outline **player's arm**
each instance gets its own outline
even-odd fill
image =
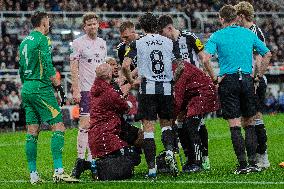
[[[175,72],[173,74],[173,79],[175,83],[176,83],[182,74],[184,70],[184,63],[181,59],[177,59],[173,61],[173,64],[177,64],[177,66]]]
[[[45,74],[46,77],[50,78],[53,84],[58,84],[56,83],[58,82],[54,83],[53,77],[55,78],[56,73],[54,67],[52,63],[52,59],[51,52],[49,48],[48,42],[48,38],[44,36],[45,37],[42,37],[40,42],[39,43],[39,56],[41,67],[43,68],[44,72],[39,73],[41,74]],[[43,75],[40,76],[43,77]]]
[[[65,93],[62,86],[61,87],[60,81],[56,79],[56,74],[55,69],[52,63],[51,51],[50,51],[48,43],[48,39],[47,37],[43,37],[41,43],[40,41],[39,48],[40,60],[43,65],[45,73],[47,77],[49,77],[54,87],[54,88],[58,93],[60,97],[61,102],[61,106],[65,105],[66,101],[66,98]]]
[[[176,69],[174,73],[173,74],[173,78],[174,82],[178,82],[177,81],[180,77],[183,72],[184,68],[184,61],[183,61],[181,56],[179,52],[179,46],[178,42],[173,42],[173,49],[172,53],[173,51],[172,62],[174,64],[176,64]]]
[[[212,80],[212,81],[216,81],[216,77],[214,73],[213,67],[211,65],[211,61],[210,63],[211,57],[213,55],[205,53],[202,55],[202,60],[201,58],[204,67],[206,71]]]
[[[134,80],[132,77],[132,76],[131,72],[130,67],[132,60],[131,58],[127,57],[125,57],[123,61],[122,68],[122,72],[124,76],[125,76],[127,81],[131,84],[133,84]]]
[[[257,63],[261,65],[258,68],[258,74],[257,72],[258,77],[262,77],[266,71],[266,70],[268,66],[272,55],[270,51],[262,41],[256,36],[255,35],[254,45],[254,49],[256,49],[257,53],[262,56],[262,58],[261,63]]]
[[[192,45],[193,49],[198,56],[200,60],[200,61],[203,65],[204,62],[203,59],[206,59],[206,54],[204,52],[204,45],[200,39],[194,34],[193,34],[187,37],[188,44],[189,42],[191,47]],[[209,68],[209,71],[210,69],[207,64],[207,68]],[[205,65],[202,66],[205,67]]]
[[[80,102],[80,97],[79,80],[79,61],[77,60],[70,60],[70,64],[71,78],[72,85],[73,97],[75,102],[78,103]]]
[[[211,57],[216,53],[217,47],[216,43],[214,39],[214,35],[213,33],[207,42],[203,51],[199,55],[202,62],[206,71],[214,83],[216,84],[218,80],[214,73],[213,67],[211,65]]]
[[[79,103],[80,101],[80,97],[79,80],[79,65],[80,51],[78,45],[76,41],[74,41],[71,48],[72,50],[70,51],[72,51],[70,55],[70,64],[71,80],[72,84],[73,98],[76,103]]]
[[[119,64],[121,65],[122,64],[124,59],[125,52],[124,48],[125,50],[125,45],[122,43],[120,43],[117,47],[117,55],[119,59]]]
[[[133,84],[134,80],[132,76],[132,75],[131,71],[130,66],[133,60],[137,55],[136,43],[135,41],[131,43],[127,49],[125,55],[125,57],[122,64],[122,72],[125,77],[126,77],[127,81],[131,84]]]
[[[259,71],[257,71],[261,68],[262,60],[263,59],[261,55],[257,54],[258,53],[254,53],[255,55],[254,54],[255,61],[254,72],[252,72],[256,75]],[[265,43],[265,38],[263,33],[261,29],[257,27],[256,34],[259,39],[264,43]],[[255,50],[253,51],[255,52]]]
[[[19,63],[20,61],[19,68],[19,72],[21,83],[24,84],[24,69],[22,67],[21,60],[22,62],[21,58],[22,60],[21,52],[19,52],[20,56],[20,60]]]
[[[254,73],[257,73],[255,74],[259,73],[259,71],[261,68],[261,66],[263,58],[261,55],[257,54],[254,56],[255,60]]]

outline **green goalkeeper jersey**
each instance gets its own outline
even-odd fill
[[[52,86],[52,81],[51,83],[50,77],[55,75],[55,71],[52,64],[51,49],[51,44],[49,38],[38,31],[32,31],[28,36],[24,38],[20,45],[20,59],[19,72],[21,80],[23,84],[22,93],[38,93],[50,91],[50,87]]]

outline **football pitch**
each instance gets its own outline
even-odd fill
[[[93,182],[88,171],[81,176],[81,182],[74,184],[53,184],[52,179],[53,167],[50,146],[51,132],[47,131],[40,132],[38,143],[38,156],[37,165],[40,175],[46,182],[40,185],[32,186],[29,182],[29,172],[28,174],[25,152],[25,133],[21,132],[11,133],[0,133],[0,157],[1,161],[0,170],[0,188],[97,188],[165,188],[244,188],[284,188],[284,169],[278,166],[279,162],[284,161],[284,114],[265,116],[265,120],[268,137],[268,150],[271,167],[263,172],[245,175],[234,175],[233,172],[236,167],[236,159],[232,147],[229,130],[226,122],[221,119],[210,119],[206,121],[209,135],[209,155],[211,166],[211,170],[202,172],[195,174],[180,174],[178,177],[174,178],[169,175],[163,175],[159,174],[156,181],[149,181],[143,177],[147,172],[146,164],[143,156],[142,162],[135,170],[135,177],[129,180],[117,181]],[[65,135],[64,158],[63,160],[66,172],[70,173],[76,158],[76,145],[77,129],[68,129]],[[160,139],[160,130],[158,126],[155,134],[158,154],[162,149],[162,145]]]

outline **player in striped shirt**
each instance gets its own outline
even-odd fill
[[[267,168],[271,165],[268,159],[267,148],[267,136],[262,114],[265,110],[265,102],[264,104],[265,98],[267,85],[265,76],[258,78],[259,82],[256,91],[256,108],[257,112],[254,118],[255,122],[255,128],[257,139],[258,145],[256,151],[257,152],[256,156],[257,166],[261,168]],[[239,24],[249,29],[258,36],[259,39],[265,43],[265,38],[261,29],[253,22],[254,12],[254,8],[249,2],[243,1],[234,6],[240,19]],[[262,59],[261,55],[255,53],[254,69],[256,73],[260,67],[261,68]]]
[[[140,38],[139,34],[136,33],[135,28],[135,24],[130,21],[124,21],[126,22],[122,22],[119,29],[120,31],[120,36],[122,40],[122,41],[117,47],[117,53],[119,60],[119,64],[122,64],[123,62],[126,51],[126,50],[131,42],[136,40]],[[131,67],[132,70],[136,67],[135,62],[136,61],[133,61]]]
[[[170,166],[173,173],[176,174],[178,170],[173,155],[174,139],[174,135],[172,131],[173,107],[173,95],[172,86],[173,82],[172,63],[175,59],[173,42],[169,39],[161,35],[157,34],[157,26],[158,22],[156,17],[150,13],[145,13],[139,20],[142,29],[145,33],[145,36],[132,43],[126,53],[126,57],[123,63],[122,68],[125,75],[130,84],[134,82],[130,72],[130,66],[133,59],[137,56],[137,63],[138,75],[141,79],[138,97],[138,115],[142,119],[144,135],[144,151],[149,170],[148,177],[156,177],[156,168],[155,164],[156,148],[154,137],[154,127],[156,119],[159,117],[162,130],[162,141],[166,151],[166,161]]]
[[[164,15],[159,18],[160,33],[165,36],[173,40],[174,44],[177,48],[177,53],[183,60],[192,64],[199,68],[200,68],[200,59],[202,59],[204,52],[203,53],[204,46],[200,39],[193,33],[188,31],[181,31],[176,29],[173,24],[173,19],[168,15]],[[198,125],[198,130],[200,137],[202,145],[202,167],[206,170],[210,169],[210,165],[208,155],[208,134],[207,129],[205,125],[204,119],[200,117],[200,125]],[[179,138],[183,148],[186,158],[189,156],[193,157],[193,151],[186,148],[185,146],[189,144],[188,136],[185,135],[186,125],[183,124],[182,118],[178,118],[177,122]],[[188,160],[184,166],[184,168],[189,167]]]

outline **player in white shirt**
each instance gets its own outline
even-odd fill
[[[70,59],[71,75],[72,84],[73,98],[75,102],[80,104],[80,113],[78,133],[77,142],[77,147],[78,157],[76,161],[75,166],[72,172],[72,177],[79,178],[82,172],[87,169],[90,169],[92,157],[90,151],[88,141],[88,132],[90,115],[89,110],[89,96],[91,87],[96,77],[95,71],[97,66],[103,63],[107,55],[107,50],[106,41],[101,38],[97,37],[97,34],[99,26],[99,20],[95,13],[88,13],[83,16],[83,28],[86,34],[74,40],[72,44],[72,51],[70,55]],[[87,162],[85,159],[85,155],[86,150],[88,151]]]

